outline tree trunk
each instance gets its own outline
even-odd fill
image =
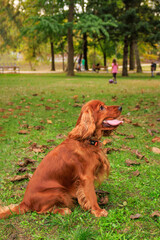
[[[64,72],[65,70],[64,57],[64,52],[62,51],[61,55],[62,53],[62,68]]]
[[[54,53],[54,45],[52,41],[51,42],[51,71],[55,71],[55,66]]]
[[[140,62],[139,52],[138,48],[137,41],[135,41],[135,53],[136,61],[137,69],[137,73],[142,73],[141,60]]]
[[[104,66],[107,66],[106,56],[106,52],[103,52],[103,58]]]
[[[134,70],[135,68],[135,56],[134,51],[135,49],[134,42],[135,41],[131,40],[130,45],[130,55],[129,64],[129,68],[130,70]]]
[[[68,70],[67,75],[70,76],[74,76],[74,53],[73,38],[73,33],[72,26],[68,28]],[[74,14],[74,0],[70,0],[69,3],[68,21],[69,23],[73,22]]]
[[[123,63],[122,76],[128,76],[128,71],[127,67],[128,63],[128,37],[126,36],[124,40],[123,56]]]
[[[88,63],[87,54],[88,48],[87,35],[85,32],[83,35],[83,56],[85,60],[85,70],[88,70]]]

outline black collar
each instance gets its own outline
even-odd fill
[[[98,141],[92,140],[90,140],[90,144],[96,146],[98,145]]]

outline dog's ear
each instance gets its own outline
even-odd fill
[[[95,121],[93,113],[93,111],[90,107],[86,107],[81,113],[79,117],[75,128],[69,133],[69,137],[74,139],[81,140],[88,139],[92,136],[94,132],[96,127],[95,125]]]

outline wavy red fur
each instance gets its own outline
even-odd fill
[[[88,210],[97,217],[104,216],[108,214],[106,210],[100,208],[97,202],[97,198],[95,193],[94,184],[95,181],[101,182],[103,180],[104,176],[109,174],[110,165],[101,147],[99,140],[104,135],[108,135],[118,126],[112,126],[104,127],[103,121],[116,119],[120,114],[122,108],[118,106],[107,106],[102,102],[98,100],[92,100],[83,106],[75,128],[69,133],[67,139],[50,152],[46,156],[39,165],[28,184],[23,200],[19,205],[11,205],[7,207],[0,207],[0,218],[4,218],[7,217],[13,213],[22,214],[28,211],[35,211],[39,213],[43,213],[50,212],[63,214],[70,214],[71,212],[70,208],[73,206],[73,200],[77,199],[79,203],[84,210]]]

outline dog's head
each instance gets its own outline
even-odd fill
[[[117,119],[121,113],[122,109],[122,107],[118,106],[107,106],[102,102],[98,100],[91,100],[82,107],[80,115],[77,121],[76,127],[69,133],[69,137],[74,139],[81,140],[90,139],[94,137],[96,139],[100,139],[102,135],[108,135],[121,124],[123,122]]]

